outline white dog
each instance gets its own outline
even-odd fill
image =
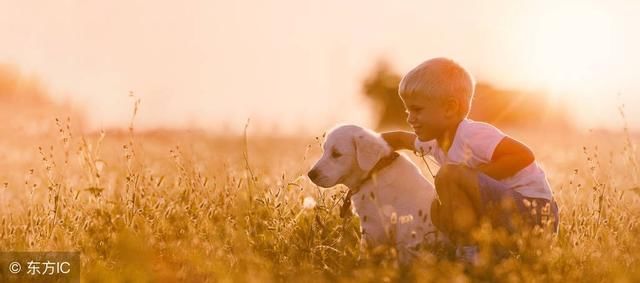
[[[354,125],[343,125],[335,128],[329,132],[323,145],[324,153],[307,175],[316,185],[326,188],[342,183],[350,189],[345,200],[346,209],[353,202],[355,212],[360,219],[362,238],[366,247],[374,248],[379,245],[388,244],[395,245],[399,253],[400,263],[409,263],[417,246],[425,241],[432,243],[445,237],[437,231],[431,220],[430,214],[431,204],[436,196],[434,186],[424,178],[417,167],[404,156],[394,152],[378,134]]]

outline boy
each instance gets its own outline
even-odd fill
[[[558,225],[558,210],[544,173],[535,161],[532,151],[525,145],[508,136],[491,125],[467,119],[474,92],[474,82],[470,74],[454,61],[446,58],[434,58],[419,65],[404,76],[399,85],[399,93],[408,114],[407,121],[416,133],[400,131],[382,133],[382,137],[394,150],[405,149],[413,150],[422,156],[431,154],[441,167],[434,179],[439,201],[432,203],[432,221],[437,228],[448,236],[457,247],[456,255],[463,260],[473,264],[477,263],[477,248],[471,238],[471,231],[478,226],[482,217],[489,219],[493,224],[514,232],[526,226],[517,226],[515,219],[520,219],[530,227],[537,225],[545,227],[549,224],[556,233]]]

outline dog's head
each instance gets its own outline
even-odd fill
[[[383,139],[377,134],[373,132],[354,125],[339,126],[330,131],[325,140],[323,146],[323,154],[317,162],[309,172],[308,175],[312,182],[319,186],[327,188],[339,184],[343,184],[350,187],[360,182],[382,157],[390,153],[391,149]]]

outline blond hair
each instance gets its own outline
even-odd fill
[[[467,70],[453,60],[446,58],[433,58],[422,63],[407,73],[400,82],[398,92],[401,97],[406,97],[420,93],[420,94],[435,98],[443,98],[452,97],[457,101],[461,107],[461,114],[465,117],[468,115],[474,93],[475,83],[473,78]]]

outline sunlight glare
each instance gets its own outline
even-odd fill
[[[606,11],[589,6],[569,5],[558,3],[558,8],[547,10],[539,20],[534,30],[533,53],[531,59],[535,73],[540,81],[556,96],[561,93],[579,93],[583,95],[598,95],[595,93],[587,94],[596,84],[606,82],[608,70],[615,59],[618,40],[613,19]]]

